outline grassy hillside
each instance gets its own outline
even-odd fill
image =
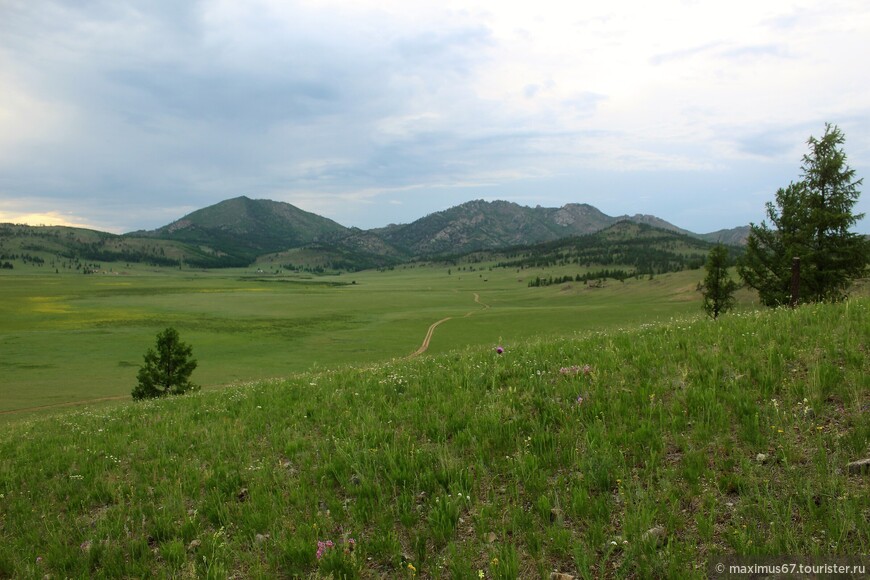
[[[620,330],[578,333],[575,337],[508,344],[500,355],[490,346],[359,368],[345,368],[155,402],[64,414],[0,427],[0,577],[240,577],[529,578],[559,571],[586,577],[706,577],[708,564],[725,554],[848,556],[870,552],[870,475],[849,475],[845,464],[870,455],[870,300],[860,299],[840,304],[732,315],[719,321],[679,319]]]

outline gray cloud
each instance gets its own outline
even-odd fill
[[[444,11],[437,22],[400,17],[385,10],[352,11],[354,5],[326,8],[301,2],[262,3],[160,0],[151,2],[36,0],[0,3],[0,195],[6,202],[0,211],[27,213],[27,207],[76,211],[109,228],[134,229],[160,226],[186,211],[238,195],[305,201],[336,210],[347,225],[383,225],[366,206],[380,200],[408,202],[390,206],[412,219],[452,201],[464,201],[478,192],[544,198],[580,201],[596,192],[565,186],[568,176],[581,185],[587,172],[609,163],[625,173],[630,167],[659,165],[663,180],[668,160],[694,169],[701,181],[707,166],[728,167],[729,160],[710,161],[714,148],[707,142],[654,139],[655,129],[683,119],[628,120],[613,112],[625,110],[627,99],[572,68],[584,63],[559,54],[568,63],[558,69],[549,54],[529,60],[484,15]],[[652,65],[678,67],[689,59],[724,59],[736,64],[792,57],[776,39],[749,46],[722,39],[639,58]],[[731,142],[739,153],[767,161],[786,157],[797,133],[801,144],[817,126],[774,123],[754,132],[722,122],[726,134],[716,133],[708,142]],[[693,126],[709,127],[718,110],[712,100],[695,105],[711,113],[691,118]],[[866,107],[845,108],[856,128]],[[652,174],[644,172],[642,181],[613,180],[642,190]],[[520,39],[534,51],[534,33],[526,30]],[[856,149],[866,161],[867,138]],[[671,191],[683,186],[658,185],[647,188]],[[560,187],[560,193],[544,193],[545,187]]]

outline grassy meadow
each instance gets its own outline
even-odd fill
[[[153,345],[156,334],[168,326],[175,326],[200,363],[192,379],[207,388],[350,364],[373,363],[407,356],[419,348],[431,323],[450,317],[434,334],[429,350],[433,355],[476,344],[510,343],[541,335],[567,336],[593,329],[629,326],[642,322],[700,313],[700,294],[694,288],[704,273],[693,271],[619,282],[609,281],[601,288],[590,288],[581,283],[535,288],[526,285],[534,276],[560,274],[559,269],[492,270],[482,264],[400,266],[394,270],[317,277],[287,273],[275,274],[269,265],[240,270],[197,271],[103,263],[100,274],[87,275],[62,269],[59,274],[47,263],[41,267],[20,264],[14,271],[0,271],[0,368],[0,423],[39,407],[129,396],[145,350]]]
[[[83,344],[96,345],[100,331],[119,343],[124,331],[144,343],[160,324],[182,321],[204,367],[208,349],[229,354],[233,337],[218,331],[220,320],[233,320],[252,342],[270,304],[280,321],[292,319],[283,301],[304,303],[297,316],[331,320],[343,342],[330,343],[350,363],[353,349],[377,348],[396,357],[414,350],[431,320],[458,315],[437,329],[431,355],[356,366],[343,365],[165,400],[72,410],[47,418],[31,415],[0,427],[0,577],[329,578],[534,578],[560,572],[581,577],[704,578],[710,564],[727,555],[861,556],[870,553],[870,476],[849,474],[845,464],[870,455],[870,301],[864,297],[839,304],[731,314],[717,322],[697,316],[697,301],[667,301],[626,283],[624,313],[605,313],[607,297],[571,287],[536,293],[513,290],[517,279],[461,280],[417,269],[357,276],[357,286],[299,288],[277,282],[178,277],[175,292],[145,292],[152,280],[132,280],[134,291],[82,292],[79,279],[38,296],[61,296],[38,316],[32,312],[18,320],[42,320],[32,333],[61,337],[66,322]],[[345,321],[327,306],[355,291],[359,306],[380,304],[380,311]],[[260,347],[264,374],[291,368],[266,363],[281,339],[265,333]],[[503,354],[493,344],[446,351],[450,346],[502,336]],[[564,336],[527,339],[522,334],[553,327]],[[109,358],[132,361],[135,348],[118,345]],[[691,277],[652,280],[675,288],[693,285]],[[132,316],[139,309],[158,320],[152,327]],[[585,332],[583,323],[596,318],[605,324]],[[296,346],[330,338],[311,334]],[[30,337],[49,352],[50,338]],[[375,286],[395,290],[379,299]],[[488,309],[469,298],[473,290]],[[25,327],[13,332],[26,341]]]

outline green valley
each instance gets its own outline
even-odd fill
[[[208,388],[236,382],[283,376],[310,369],[377,362],[407,356],[419,348],[431,323],[449,316],[451,320],[437,328],[429,349],[433,354],[480,344],[510,343],[538,335],[564,336],[605,327],[616,327],[686,315],[700,315],[699,270],[624,281],[606,281],[602,287],[577,283],[530,289],[527,282],[538,275],[580,271],[575,267],[509,269],[478,262],[451,264],[409,264],[389,269],[328,276],[289,272],[275,274],[261,267],[196,271],[102,263],[100,273],[90,275],[54,273],[47,267],[20,267],[0,277],[0,344],[4,379],[0,407],[3,411],[129,395],[143,353],[158,331],[173,325],[192,346],[200,365],[193,378]],[[474,301],[475,293],[489,309]]]

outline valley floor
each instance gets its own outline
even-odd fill
[[[0,344],[4,382],[0,395],[0,422],[46,408],[122,398],[130,394],[145,351],[153,345],[156,334],[172,325],[191,346],[199,365],[192,379],[208,389],[239,382],[289,376],[295,373],[344,365],[370,364],[423,352],[432,354],[484,344],[510,343],[538,336],[562,336],[689,315],[701,316],[700,293],[695,289],[703,274],[695,271],[592,285],[572,283],[529,289],[528,280],[562,270],[546,269],[506,269],[477,264],[465,266],[408,266],[389,271],[371,271],[336,276],[272,275],[250,270],[210,271],[109,267],[101,274],[89,275],[18,271],[4,275],[0,290]],[[752,298],[746,295],[742,303],[751,307]]]

